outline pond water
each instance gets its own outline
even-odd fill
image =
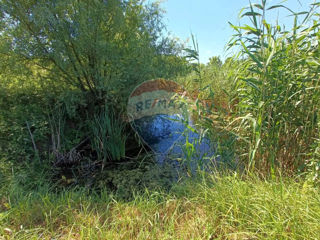
[[[214,146],[208,138],[203,137],[200,131],[193,128],[188,111],[192,102],[188,98],[186,93],[181,86],[174,82],[162,79],[158,79],[145,82],[139,86],[134,90],[129,98],[128,105],[128,114],[130,122],[132,126],[144,142],[154,151],[157,164],[172,163],[176,166],[183,165],[187,165],[193,172],[200,166],[202,168],[215,160],[214,157]]]

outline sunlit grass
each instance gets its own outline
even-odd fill
[[[176,185],[169,193],[161,192],[148,192],[137,194],[131,201],[116,200],[117,197],[104,190],[101,194],[89,193],[84,190],[74,190],[54,194],[45,189],[25,195],[14,192],[7,193],[1,198],[0,233],[4,239],[149,239],[318,239],[320,230],[320,190],[300,182],[286,179],[265,181],[255,178],[245,179],[235,176],[225,176],[221,177],[210,177],[210,181],[182,183]]]

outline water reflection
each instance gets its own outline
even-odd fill
[[[168,151],[174,144],[182,135],[185,130],[185,123],[184,125],[181,118],[178,114],[173,115],[169,115],[159,114],[160,115],[148,116],[133,121],[134,127],[138,133],[149,147],[157,154],[164,154],[168,152]]]
[[[189,167],[194,172],[198,166],[204,166],[213,161],[214,153],[214,147],[208,138],[199,135],[199,133],[190,127],[188,127],[179,114],[172,115],[158,114],[160,115],[148,116],[133,121],[133,124],[135,129],[142,138],[155,153],[156,159],[159,164],[162,164],[169,161],[174,163],[177,165],[182,162],[187,163]]]

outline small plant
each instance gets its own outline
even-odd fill
[[[90,127],[92,131],[92,147],[96,152],[98,156],[98,160],[101,160],[103,162],[103,166],[109,161],[117,161],[125,156],[125,146],[126,142],[125,125],[115,117],[115,113],[111,110],[110,110],[106,104],[105,107],[100,114],[96,115],[90,123]]]

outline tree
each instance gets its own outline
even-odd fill
[[[21,58],[33,63],[46,70],[52,80],[65,83],[69,86],[79,88],[85,93],[89,92],[94,101],[106,98],[119,101],[119,97],[124,98],[135,85],[147,79],[158,77],[166,77],[181,72],[186,61],[178,56],[180,48],[176,42],[162,35],[161,11],[158,4],[145,5],[141,0],[122,1],[118,0],[93,0],[89,1],[79,0],[0,0],[1,8],[1,21],[2,33],[7,35],[10,42],[10,51]],[[159,69],[160,65],[164,69]]]

